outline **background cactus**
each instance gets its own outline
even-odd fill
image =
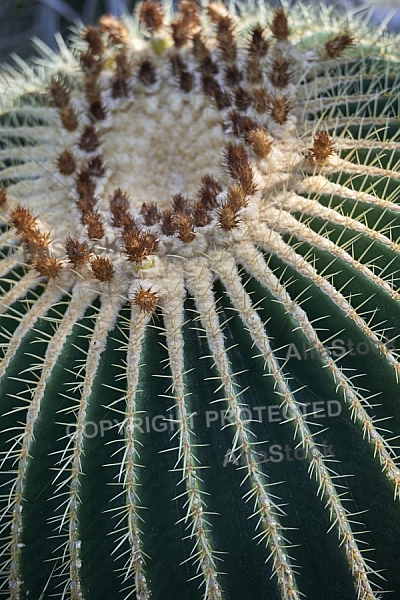
[[[148,0],[135,20],[105,17],[54,53],[39,44],[43,57],[36,65],[21,63],[3,69],[0,153],[2,237],[1,486],[2,592],[14,600],[22,598],[223,598],[379,598],[381,591],[400,592],[397,552],[400,538],[399,485],[395,435],[400,431],[398,403],[398,352],[399,70],[398,39],[323,11],[316,17],[307,9],[269,11],[264,7],[240,6],[236,16],[217,3],[200,10],[188,0],[173,17]]]

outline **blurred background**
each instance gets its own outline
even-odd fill
[[[136,0],[0,0],[0,61],[4,60],[14,52],[24,57],[29,56],[32,52],[30,41],[32,37],[37,36],[51,47],[55,47],[54,33],[60,31],[64,34],[68,33],[68,28],[75,23],[82,22],[86,24],[95,21],[100,14],[107,13],[118,15],[125,12],[132,12]],[[400,0],[375,0],[367,5],[371,7],[371,20],[378,23],[387,20],[389,29],[396,32],[400,31]],[[335,0],[335,4],[340,11],[364,7],[364,0]],[[272,0],[272,4],[279,5],[278,0]],[[331,4],[333,0],[321,0]]]

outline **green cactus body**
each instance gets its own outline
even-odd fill
[[[399,39],[323,12],[314,17],[314,9],[292,9],[289,24],[285,12],[241,7],[239,17],[214,3],[201,11],[189,0],[181,3],[181,12],[168,19],[157,5],[147,0],[136,18],[120,21],[106,16],[54,53],[36,42],[44,57],[31,66],[20,61],[3,69],[0,151],[1,271],[1,513],[1,592],[12,600],[58,597],[72,600],[133,599],[370,599],[399,597],[400,480],[395,437],[400,431],[399,390],[399,163]]]

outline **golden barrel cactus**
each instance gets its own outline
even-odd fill
[[[400,40],[359,21],[316,8],[270,9],[266,6],[238,5],[236,12],[217,2],[200,7],[194,0],[182,0],[175,15],[152,0],[145,0],[133,18],[102,17],[97,24],[80,30],[55,53],[36,41],[41,58],[28,64],[18,59],[3,68],[1,82],[0,180],[1,253],[0,465],[1,592],[12,600],[47,598],[167,600],[329,599],[370,600],[400,594],[400,576],[397,563],[400,535],[400,477],[395,438],[400,431],[399,388],[399,136]]]

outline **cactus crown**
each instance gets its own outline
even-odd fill
[[[2,590],[13,600],[49,594],[64,598],[204,598],[208,600],[245,598],[380,598],[380,590],[400,589],[390,545],[400,526],[398,506],[400,474],[392,435],[381,421],[392,416],[391,430],[400,431],[396,398],[399,371],[398,320],[399,104],[399,56],[394,38],[323,10],[316,19],[307,8],[267,10],[240,6],[236,14],[217,2],[200,9],[194,0],[182,0],[175,15],[151,0],[145,0],[135,18],[117,19],[108,15],[77,33],[69,47],[60,38],[58,54],[36,43],[44,58],[37,63],[3,67],[0,169],[2,312],[1,482]],[[378,486],[379,507],[367,493],[370,486]],[[323,569],[328,559],[335,576],[329,577]]]

